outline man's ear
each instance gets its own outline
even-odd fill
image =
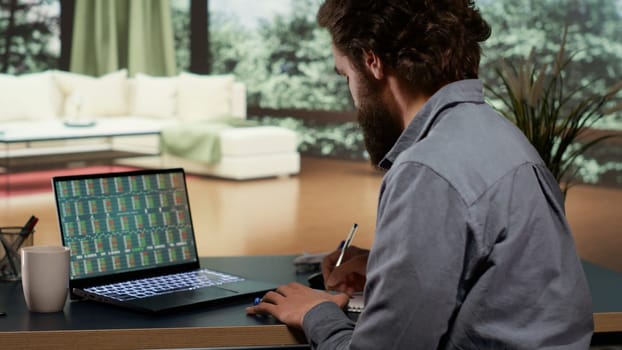
[[[382,80],[384,77],[384,68],[383,63],[379,57],[371,50],[367,50],[363,53],[363,57],[365,65],[372,75],[378,80]]]

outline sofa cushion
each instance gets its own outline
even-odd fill
[[[201,75],[186,73],[181,73],[178,78],[178,118],[183,121],[207,120],[231,115],[231,109],[232,91],[234,80],[234,75]]]
[[[30,120],[53,119],[59,115],[59,109],[60,99],[59,92],[54,83],[52,75],[48,72],[18,76],[6,75],[0,74],[0,112],[0,121],[15,120]]]
[[[54,78],[64,95],[65,99],[63,115],[70,117],[75,117],[79,115],[86,117],[94,117],[116,115],[127,115],[129,110],[128,106],[127,89],[127,71],[124,69],[116,72],[110,73],[98,78],[75,73],[60,71],[54,71]]]
[[[139,73],[137,73],[134,78],[130,95],[131,96],[130,105],[132,115],[149,117],[164,118],[171,118],[175,116],[177,107],[178,77],[155,77]]]

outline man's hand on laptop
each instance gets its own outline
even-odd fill
[[[290,284],[279,286],[275,291],[271,291],[265,294],[260,303],[246,309],[247,314],[251,315],[260,314],[266,314],[271,315],[289,326],[297,328],[302,328],[303,319],[307,312],[317,305],[324,302],[333,302],[341,308],[345,308],[349,300],[348,294],[332,294],[322,291],[313,289],[298,283],[290,283]]]

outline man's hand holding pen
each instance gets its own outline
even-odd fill
[[[325,286],[327,290],[333,290],[345,293],[351,296],[357,292],[362,292],[366,281],[366,270],[369,251],[355,246],[351,246],[346,249],[340,266],[336,266],[341,251],[337,250],[325,257],[322,263],[322,272]]]

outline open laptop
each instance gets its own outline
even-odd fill
[[[53,177],[52,181],[63,245],[70,248],[70,277],[69,286],[72,299],[85,298],[152,313],[164,312],[235,297],[257,295],[276,288],[275,284],[257,281],[200,267],[188,198],[184,170],[179,168]]]

